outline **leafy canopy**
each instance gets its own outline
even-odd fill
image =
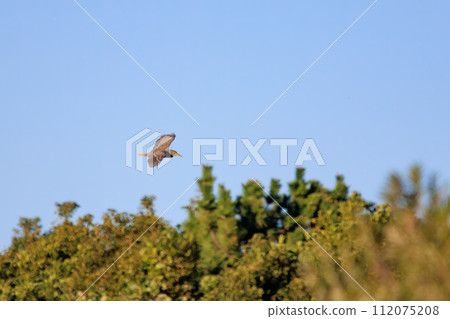
[[[365,201],[358,192],[350,193],[343,176],[337,176],[335,187],[329,190],[318,181],[305,179],[305,171],[300,167],[284,193],[279,180],[272,179],[266,194],[256,182],[250,181],[243,184],[241,193],[235,197],[221,184],[216,188],[211,166],[205,166],[198,182],[199,194],[186,208],[188,216],[183,224],[175,227],[160,219],[83,296],[82,300],[368,300],[369,296],[354,283],[305,232],[306,231],[377,300],[448,300],[450,296],[450,197],[440,190],[435,178],[431,177],[426,188],[421,167],[414,166],[406,178],[397,173],[390,176],[383,194],[387,203],[378,205]],[[141,202],[141,209],[135,214],[108,210],[100,223],[95,223],[91,214],[72,220],[78,204],[74,202],[56,203],[58,222],[48,231],[43,234],[39,218],[21,218],[10,247],[0,255],[0,300],[76,300],[157,218],[154,209],[155,196],[145,196]]]

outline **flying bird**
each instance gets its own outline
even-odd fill
[[[148,160],[147,160],[149,167],[154,167],[160,164],[164,158],[171,158],[175,156],[183,157],[174,150],[169,149],[171,143],[172,143],[176,136],[173,132],[172,134],[166,134],[161,136],[156,142],[152,150],[148,153],[139,154],[137,155],[143,156],[147,156]]]

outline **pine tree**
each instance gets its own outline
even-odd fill
[[[184,227],[185,231],[194,233],[195,239],[200,251],[200,268],[207,272],[213,274],[218,273],[223,266],[233,261],[238,251],[237,222],[235,218],[235,205],[232,200],[229,192],[221,184],[219,187],[219,195],[217,200],[214,194],[214,182],[215,178],[212,175],[212,168],[206,165],[203,169],[203,175],[198,181],[201,197],[188,207],[189,218]]]

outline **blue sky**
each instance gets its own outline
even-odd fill
[[[381,188],[388,173],[393,170],[405,170],[413,163],[422,163],[428,171],[437,171],[443,183],[450,178],[449,158],[450,44],[449,1],[380,1],[254,126],[249,125],[284,90],[370,5],[372,1],[182,1],[78,1],[200,122],[199,127],[109,38],[86,15],[73,1],[18,1],[4,3],[0,15],[0,66],[0,143],[1,147],[0,184],[0,248],[6,248],[20,217],[40,217],[46,229],[55,221],[54,203],[73,199],[81,206],[76,216],[91,213],[98,219],[109,208],[136,213],[141,197],[150,194],[157,196],[156,211],[163,212],[200,173],[200,168],[192,166],[192,138],[250,138],[254,143],[259,138],[314,138],[327,164],[324,168],[311,163],[306,165],[308,178],[318,179],[331,188],[337,173],[344,174],[349,185],[369,200],[379,200]],[[178,135],[172,147],[185,157],[176,158],[152,177],[125,166],[125,140],[144,128]],[[288,167],[279,167],[278,150],[266,144],[262,152],[268,162],[267,166],[228,167],[226,162],[213,163],[215,176],[236,195],[244,181],[254,177],[266,185],[273,176],[286,183],[294,177],[294,162],[300,147],[290,149]],[[164,217],[175,225],[187,216],[182,208],[197,191],[193,187]],[[241,161],[247,155],[242,145],[238,143],[238,156]]]

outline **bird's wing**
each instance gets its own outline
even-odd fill
[[[170,144],[172,143],[176,136],[173,132],[172,134],[166,134],[161,136],[156,142],[153,148],[153,151],[159,150],[163,150],[163,151],[169,148]]]
[[[148,158],[147,162],[150,167],[154,167],[158,165],[159,165],[164,158],[165,153],[163,152],[165,151],[157,150],[153,150],[147,154]]]

